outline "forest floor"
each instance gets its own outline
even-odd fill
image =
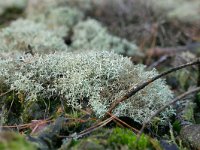
[[[197,0],[186,4],[185,0],[180,0],[185,6],[189,5],[185,11],[175,11],[183,9],[174,2],[173,6],[168,9],[163,6],[144,3],[146,1],[134,0],[103,0],[100,2],[93,0],[63,0],[59,2],[42,0],[33,1],[19,0],[24,2],[24,5],[19,5],[11,1],[4,5],[0,1],[0,45],[3,40],[6,44],[0,47],[0,67],[0,117],[1,115],[0,149],[12,150],[31,149],[45,149],[98,150],[105,149],[112,150],[152,149],[159,150],[164,149],[168,150],[184,149],[200,149],[200,62],[199,58],[200,52],[200,18],[196,17],[200,12],[195,12],[196,5],[200,7],[200,2]],[[27,91],[12,89],[12,73],[18,69],[18,61],[13,62],[17,64],[14,69],[5,73],[11,65],[5,65],[6,61],[22,55],[29,53],[36,59],[41,56],[47,56],[46,52],[57,44],[48,43],[56,39],[50,39],[53,34],[57,38],[64,43],[64,46],[58,45],[58,49],[66,46],[71,52],[74,49],[119,49],[116,53],[131,58],[132,64],[145,64],[147,72],[155,69],[159,72],[152,77],[145,79],[134,87],[129,87],[124,94],[111,105],[106,113],[103,117],[97,117],[92,109],[87,102],[88,97],[79,97],[78,102],[86,100],[83,105],[88,105],[76,109],[64,104],[66,102],[61,100],[57,102],[58,98],[54,95],[49,98],[37,97],[37,101],[27,102]],[[170,101],[164,103],[145,120],[141,122],[129,116],[121,116],[113,115],[115,108],[123,102],[132,97],[143,89],[149,86],[161,78],[164,79],[172,92],[173,96]],[[21,18],[43,24],[49,29],[43,33],[51,34],[44,43],[40,44],[40,39],[36,42],[31,39],[32,35],[18,34],[22,31],[9,30],[13,23]],[[173,108],[173,114],[166,118],[165,123],[161,123],[160,115],[169,107]],[[76,25],[89,19],[96,20],[85,30],[83,26]],[[168,16],[169,10],[177,13],[173,18]],[[138,50],[132,54],[128,51],[135,46]],[[51,86],[52,79],[46,79],[45,84]],[[106,92],[102,94],[108,95],[112,87],[108,87]],[[28,64],[30,58],[22,60],[20,56],[20,60]],[[44,53],[37,54],[37,50],[44,49]],[[64,9],[64,14],[60,13],[57,8]],[[189,15],[185,18],[180,15],[187,13]],[[39,36],[40,32],[36,31],[35,37]],[[88,53],[84,52],[76,51],[75,53]],[[21,45],[16,44],[19,40]],[[142,107],[140,112],[145,111]],[[191,4],[198,2],[195,6]],[[8,52],[3,50],[8,48]],[[59,76],[64,76],[60,72]],[[26,44],[26,50],[23,49]],[[21,41],[16,38],[23,39]],[[6,38],[10,36],[13,38]]]

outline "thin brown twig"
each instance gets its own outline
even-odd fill
[[[113,116],[109,118],[101,122],[100,122],[97,124],[81,132],[80,133],[80,134],[87,133],[88,133],[89,130],[89,132],[92,131],[94,129],[98,128],[98,127],[108,123],[114,118]]]
[[[116,123],[116,125],[122,128],[125,126],[120,122],[115,119],[111,120]]]
[[[183,100],[183,98],[193,93],[195,93],[199,91],[200,91],[200,87],[199,87],[189,90],[186,92],[180,95],[174,99],[163,106],[154,113],[148,120],[144,122],[142,128],[140,130],[138,138],[139,137],[140,137],[144,130],[144,129],[149,122],[160,113],[165,109],[171,105],[176,103],[177,101],[182,100]]]
[[[136,129],[132,127],[126,123],[121,120],[117,117],[109,113],[109,114],[111,117],[107,119],[104,119],[106,120],[100,122],[93,126],[89,128],[88,128],[76,135],[66,136],[58,136],[60,137],[75,138],[73,137],[79,138],[94,131],[95,131],[100,128],[104,126],[110,122],[110,121],[115,120],[121,123],[122,124],[123,124],[128,127],[132,130],[137,133],[139,133],[139,130]]]
[[[195,52],[199,47],[200,49],[200,43],[198,42],[196,43],[192,43],[184,46],[172,47],[163,48],[161,47],[155,47],[148,50],[147,49],[146,55],[149,56],[149,55],[153,57],[159,57],[165,55],[170,55],[172,56],[176,54],[177,53],[178,53],[190,50],[190,51]]]
[[[14,90],[10,90],[6,92],[1,94],[0,97],[2,97],[11,92],[12,91]]]
[[[114,118],[114,120],[116,120],[122,124],[126,126],[130,129],[136,133],[139,133],[140,131],[127,124],[127,123],[123,121],[114,115],[109,113],[110,112],[107,112],[110,116]]]
[[[109,113],[109,114],[111,117],[101,122],[100,122],[93,126],[89,128],[88,128],[76,135],[75,136],[77,138],[81,137],[94,131],[95,131],[100,128],[104,126],[110,122],[110,121],[115,120],[121,123],[122,124],[123,124],[128,127],[132,130],[137,133],[139,133],[139,130],[136,129],[132,127],[126,123],[121,120],[117,117]],[[74,136],[75,135],[70,135],[72,136],[59,136],[62,137],[73,138]]]
[[[200,64],[200,58],[198,58],[198,59],[192,62],[187,63],[176,67],[170,69],[170,70],[163,72],[163,73],[156,76],[138,85],[133,87],[122,97],[118,99],[112,103],[110,108],[109,108],[108,112],[111,113],[114,108],[120,104],[118,103],[120,103],[126,100],[135,94],[139,91],[141,90],[151,83],[160,78],[168,74],[184,68],[190,66]]]
[[[197,82],[197,86],[200,86],[200,63],[198,66],[198,77]]]
[[[58,137],[72,138],[79,138],[92,132],[95,131],[100,128],[104,126],[109,123],[109,122],[113,120],[113,117],[112,117],[105,119],[105,120],[100,122],[93,126],[86,129],[75,135],[65,136],[60,136]]]
[[[29,123],[25,124],[18,125],[4,126],[0,126],[0,128],[18,128],[23,129],[28,128],[33,125],[33,123]],[[42,120],[39,122],[34,124],[37,125],[40,125],[41,124],[53,122],[52,120]]]
[[[106,120],[101,124],[97,127],[93,128],[93,129],[83,133],[79,134],[79,137],[81,137],[92,132],[97,130],[97,129],[101,128],[106,125],[114,119],[111,117]]]
[[[153,63],[149,66],[148,65],[148,69],[150,69],[154,68],[158,66],[170,58],[170,56],[168,55],[162,55],[164,56],[160,57],[160,59]]]
[[[8,110],[8,114],[9,114],[12,107],[15,99],[14,98],[14,90],[13,92],[13,96],[12,101]]]

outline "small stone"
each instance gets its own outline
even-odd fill
[[[190,126],[186,126],[182,128],[180,134],[183,141],[187,144],[188,144],[195,149],[200,149],[200,125],[188,125]]]

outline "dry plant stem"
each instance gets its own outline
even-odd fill
[[[181,100],[185,97],[189,95],[197,92],[200,91],[200,87],[199,87],[192,89],[180,95],[170,102],[163,106],[154,113],[148,120],[144,122],[142,127],[139,133],[139,136],[137,137],[140,137],[144,130],[144,129],[149,122],[155,117],[159,114],[165,109],[171,105],[176,103],[177,101]]]
[[[12,91],[14,90],[10,90],[6,92],[1,94],[0,97],[2,97],[11,92]]]
[[[200,84],[200,63],[198,66],[198,76],[197,85],[199,88]]]
[[[158,66],[170,58],[170,56],[169,55],[165,55],[163,56],[158,60],[149,66],[148,69],[150,69],[154,68]]]
[[[132,127],[125,122],[120,119],[114,115],[109,113],[107,114],[110,115],[110,116],[115,118],[112,120],[115,120],[122,124],[123,125],[127,126],[127,127],[133,131],[135,133],[139,133],[139,130],[136,129]]]
[[[28,123],[26,124],[18,125],[4,126],[0,126],[0,128],[18,128],[19,130],[24,129],[26,129],[30,127],[33,123]],[[36,125],[44,124],[45,123],[50,123],[54,121],[50,120],[46,119],[48,120],[42,120],[42,121],[37,123]]]
[[[9,114],[14,102],[14,90],[13,92],[13,96],[12,101],[8,110],[8,114]]]
[[[98,126],[94,128],[91,128],[93,129],[86,131],[88,132],[83,132],[82,134],[82,132],[78,135],[78,139],[79,138],[90,133],[99,129],[100,128],[101,128],[106,125],[113,120],[113,117],[111,117],[109,118],[103,122]]]
[[[110,109],[108,111],[109,113],[113,112],[111,111],[122,102],[126,100],[135,94],[139,91],[141,90],[154,81],[168,74],[176,71],[189,66],[196,65],[200,64],[200,58],[198,58],[198,59],[192,62],[187,63],[173,68],[167,71],[163,72],[163,73],[156,76],[140,84],[133,87],[122,97],[118,99],[112,103]]]
[[[200,48],[200,43],[198,42],[196,43],[192,43],[184,46],[172,47],[165,48],[159,47],[157,47],[150,49],[147,51],[147,55],[151,55],[153,57],[159,57],[163,55],[170,55],[172,56],[178,53],[190,50],[192,52],[196,52],[196,50]]]
[[[99,126],[103,126],[101,125],[106,124],[110,122],[114,117],[113,116],[109,118],[101,122],[100,122],[93,126],[79,133],[81,134],[85,132],[90,131],[99,127]]]
[[[79,138],[92,132],[95,131],[100,128],[104,126],[109,123],[109,122],[113,120],[114,117],[113,116],[109,118],[108,118],[103,121],[98,123],[98,124],[95,125],[82,131],[78,134],[76,135],[64,136],[60,136],[58,137],[72,138]]]

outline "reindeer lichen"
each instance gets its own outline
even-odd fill
[[[22,62],[21,63],[11,59],[9,60],[1,60],[0,73],[0,78],[3,78],[5,83],[13,90],[24,95],[26,101],[31,101],[36,102],[42,99],[52,99],[53,96],[55,100],[62,100],[66,101],[66,105],[70,106],[73,108],[81,108],[90,107],[98,117],[102,117],[110,107],[111,103],[125,94],[130,87],[135,86],[139,83],[152,77],[158,74],[156,70],[148,71],[145,70],[145,66],[141,65],[133,65],[130,59],[114,53],[106,51],[97,52],[93,51],[90,51],[86,53],[73,53],[51,54],[43,56],[39,56],[29,57]],[[162,79],[159,79],[149,85],[124,102],[120,103],[118,107],[114,109],[112,113],[118,116],[127,116],[132,118],[136,121],[140,123],[147,119],[157,110],[167,102],[170,101],[173,96],[169,88]],[[161,121],[165,121],[174,111],[170,108],[162,113],[161,117]],[[5,64],[9,67],[4,68]]]
[[[93,4],[94,0],[33,0],[35,1],[30,1],[28,2],[28,6],[27,11],[30,13],[36,12],[36,11],[40,12],[44,12],[44,10],[46,10],[50,8],[54,8],[62,6],[65,6],[76,8],[84,12],[86,12],[92,9],[93,8]]]
[[[48,30],[47,30],[46,26],[41,23],[37,23],[27,20],[19,19],[16,21],[12,22],[10,26],[3,28],[0,32],[0,40],[1,42],[0,47],[0,51],[1,53],[6,52],[26,52],[31,50],[34,53],[40,53],[38,54],[47,53],[51,53],[57,51],[63,51],[67,50],[67,46],[65,44],[63,39],[58,37],[57,37],[55,33]]]
[[[198,0],[189,1],[187,0],[169,0],[161,1],[151,0],[147,3],[150,3],[150,7],[151,5],[157,13],[164,12],[168,18],[175,18],[183,22],[188,23],[198,22],[199,24],[200,16],[199,17],[200,10],[200,1]]]
[[[133,43],[128,42],[126,39],[122,39],[120,38],[109,34],[106,28],[101,25],[98,21],[92,19],[88,19],[88,20],[81,22],[76,25],[73,30],[72,44],[72,48],[73,50],[80,49],[87,49],[100,50],[104,49],[105,50],[109,50],[114,51],[119,54],[123,54],[132,56],[133,55],[141,55],[141,53],[139,51],[137,46]]]
[[[66,6],[64,7],[57,7],[53,9],[50,7],[45,9],[42,13],[38,13],[37,9],[36,8],[35,12],[28,12],[27,10],[27,16],[28,18],[37,22],[41,22],[47,25],[48,28],[54,31],[55,31],[55,33],[61,37],[67,36],[72,29],[73,25],[74,27],[76,23],[82,20],[84,15],[81,12],[74,8],[71,8]]]
[[[89,11],[94,8],[94,3],[99,0],[83,0],[85,1],[81,0],[62,0],[63,2],[64,3],[68,5],[69,6],[74,7],[84,12],[85,13]]]

